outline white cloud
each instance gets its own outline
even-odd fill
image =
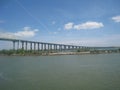
[[[35,36],[35,33],[39,30],[37,29],[31,29],[31,27],[24,27],[22,31],[19,31],[13,34],[18,37],[31,37]]]
[[[73,28],[74,23],[70,22],[66,24],[65,24],[64,28],[65,30],[69,30]]]
[[[0,37],[3,38],[27,38],[34,37],[37,31],[40,31],[37,29],[31,29],[31,27],[24,27],[22,30],[14,33],[6,32],[0,32]]]
[[[74,25],[74,29],[78,30],[85,29],[93,29],[100,28],[104,26],[101,22],[85,22],[87,23],[77,24],[79,25]]]
[[[103,23],[99,22],[95,22],[89,21],[81,24],[75,25],[73,23],[69,23],[65,24],[65,29],[68,30],[72,29],[79,30],[91,29],[95,29],[100,28],[104,26]]]
[[[13,34],[15,33],[5,32],[0,32],[0,38],[18,38]]]
[[[120,16],[114,16],[116,17],[112,17],[112,20],[116,22],[120,22]]]

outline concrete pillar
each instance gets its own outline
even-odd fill
[[[72,51],[74,48],[74,46],[72,46]]]
[[[68,50],[70,50],[70,46],[68,46]]]
[[[27,41],[26,43],[26,52],[27,50]]]
[[[55,50],[55,43],[53,46],[53,50]]]
[[[64,45],[64,50],[66,50],[66,45]]]
[[[32,42],[30,42],[30,49],[32,52]]]
[[[55,45],[55,50],[57,50],[57,45]]]
[[[71,47],[70,45],[70,49],[71,51]]]
[[[43,50],[43,43],[41,43],[41,50]]]
[[[61,52],[63,49],[63,45],[61,45]]]
[[[22,50],[24,50],[24,41],[20,42],[22,43]]]
[[[59,45],[59,51],[61,51],[61,45]]]
[[[37,42],[38,46],[38,51],[40,51],[40,44],[38,43]]]
[[[55,47],[54,43],[52,46],[53,52],[55,48]]]
[[[56,49],[56,44],[55,46],[55,51]]]
[[[46,44],[44,42],[44,50],[46,50]]]
[[[34,52],[36,49],[36,43],[34,41]]]
[[[15,50],[15,41],[13,41],[13,50]]]
[[[48,44],[48,50],[50,50],[50,44]]]
[[[18,39],[17,45],[17,49],[19,49],[19,43],[20,41]]]
[[[52,44],[50,44],[50,50],[52,50]]]

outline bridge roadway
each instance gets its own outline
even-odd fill
[[[23,49],[24,50],[39,50],[37,51],[42,50],[61,50],[59,51],[64,50],[71,50],[85,48],[89,48],[87,47],[81,46],[69,45],[61,44],[49,43],[43,42],[31,41],[18,39],[14,39],[4,38],[0,38],[0,41],[9,41],[13,43],[13,50]]]
[[[61,44],[49,43],[43,42],[31,41],[27,40],[15,39],[4,38],[0,38],[0,41],[9,41],[13,43],[13,50],[19,50],[17,49],[28,50],[39,50],[37,51],[41,50],[45,51],[46,50],[57,50],[61,51],[66,50],[72,50],[83,49],[87,49],[91,50],[96,49],[112,49],[110,48],[114,49],[117,47],[90,47],[84,46],[70,45]]]

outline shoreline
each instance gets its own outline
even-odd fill
[[[116,52],[106,53],[107,52],[102,53],[98,53],[84,52],[60,52],[58,53],[49,53],[35,54],[13,54],[9,55],[5,54],[0,54],[0,56],[57,56],[70,55],[94,55],[97,54],[95,55],[102,54],[107,54],[120,53],[120,52]]]

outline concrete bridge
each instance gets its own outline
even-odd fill
[[[4,38],[0,38],[0,41],[9,41],[13,43],[13,50],[19,50],[17,49],[28,50],[39,50],[37,51],[41,50],[45,51],[46,50],[57,50],[61,51],[66,50],[73,50],[78,49],[87,48],[89,47],[82,46],[68,45],[62,44],[48,43],[44,42],[30,41],[26,40],[14,39]]]
[[[48,51],[46,50],[51,51],[52,50],[53,51],[57,51],[55,50],[59,51],[74,50],[83,49],[87,49],[91,50],[96,49],[111,49],[111,48],[115,49],[115,47],[90,47],[84,46],[70,45],[61,44],[49,43],[43,42],[31,41],[27,40],[15,39],[4,38],[0,38],[0,41],[9,41],[13,43],[13,50],[18,50],[19,49],[26,50],[41,51]]]

